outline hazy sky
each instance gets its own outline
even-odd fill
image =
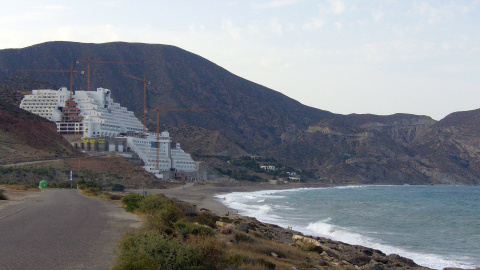
[[[204,57],[237,75],[283,93],[307,105],[341,114],[358,113],[391,114],[399,112],[428,115],[438,120],[452,112],[480,108],[480,0],[437,0],[433,1],[387,0],[308,0],[238,1],[218,0],[166,1],[156,0],[80,1],[18,0],[14,1],[0,0],[0,48],[20,48],[48,41],[58,40],[99,43],[117,41],[153,43],[174,45]]]

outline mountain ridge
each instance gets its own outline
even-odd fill
[[[114,100],[140,115],[143,110],[143,84],[121,75],[128,74],[139,77],[145,75],[150,82],[148,89],[148,108],[212,108],[216,110],[195,112],[168,112],[159,116],[163,129],[168,128],[174,138],[178,138],[187,151],[202,154],[246,155],[251,154],[269,155],[288,164],[292,164],[315,172],[316,178],[334,182],[439,184],[454,183],[478,184],[480,176],[478,154],[480,150],[476,129],[460,122],[473,122],[479,111],[470,112],[473,116],[455,113],[439,121],[434,120],[427,116],[400,114],[385,116],[366,114],[341,115],[306,106],[278,92],[234,75],[218,65],[199,56],[173,46],[141,43],[124,43],[87,44],[68,42],[50,42],[19,49],[0,50],[0,79],[19,75],[19,69],[66,69],[80,60],[89,59],[140,63],[135,65],[91,64],[91,76],[92,86],[100,86],[111,89]],[[68,75],[52,73],[28,73],[32,77],[59,85],[68,85]],[[76,74],[74,80],[74,89],[86,89],[86,78]],[[150,112],[148,126],[150,130],[155,130],[155,114]],[[86,64],[75,65],[75,70],[86,70]]]

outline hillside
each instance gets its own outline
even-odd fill
[[[326,119],[312,126],[304,133],[300,134],[293,140],[270,150],[270,155],[279,157],[284,162],[316,171],[319,176],[326,182],[332,181],[336,183],[393,184],[479,184],[479,169],[480,137],[476,123],[480,116],[480,110],[455,113],[438,122],[428,117],[398,114],[384,117],[365,115],[349,115],[339,119]]]
[[[172,46],[148,44],[115,43],[97,44],[86,44],[67,42],[51,42],[20,49],[0,50],[0,78],[26,74],[19,69],[67,69],[78,60],[90,60],[136,62],[140,64],[91,64],[91,89],[102,87],[111,89],[115,101],[140,114],[143,108],[143,83],[121,75],[128,74],[139,77],[146,76],[150,83],[148,87],[148,108],[153,109],[158,105],[163,109],[176,108],[212,108],[216,110],[200,112],[170,112],[162,113],[160,121],[164,124],[176,126],[183,125],[200,126],[209,130],[218,131],[247,151],[253,151],[258,148],[263,149],[282,143],[280,137],[288,128],[301,130],[323,118],[333,115],[328,112],[308,107],[280,93],[238,77],[215,64],[194,54]],[[30,72],[29,75],[62,86],[69,86],[69,73],[51,73]],[[85,75],[74,74],[74,89],[87,89],[87,80]],[[76,64],[75,70],[87,70],[86,63]],[[155,113],[151,112],[150,118],[155,120]]]
[[[219,155],[238,156],[256,154],[270,156],[288,165],[313,172],[317,179],[328,182],[343,183],[478,184],[480,177],[478,162],[479,145],[475,119],[479,111],[452,114],[438,123],[427,116],[400,114],[387,116],[369,115],[339,115],[306,106],[280,93],[239,77],[197,55],[172,46],[152,44],[123,43],[87,44],[68,42],[50,42],[21,49],[0,50],[0,80],[27,74],[19,69],[67,69],[74,64],[76,70],[86,70],[86,63],[75,64],[77,60],[121,61],[134,62],[139,64],[117,64],[91,63],[91,89],[102,87],[111,89],[114,100],[134,111],[140,116],[143,108],[143,83],[121,75],[127,74],[139,77],[146,76],[148,81],[148,109],[154,109],[158,105],[161,109],[184,108],[213,108],[207,111],[167,111],[160,114],[161,129],[168,129],[175,140],[181,142],[183,148],[189,152],[204,155]],[[69,76],[65,73],[42,73],[28,72],[29,76],[61,86],[69,86]],[[74,74],[74,89],[86,89],[86,75]],[[149,112],[148,129],[155,130],[155,112]]]
[[[55,123],[46,120],[40,117],[25,111],[0,99],[0,162],[5,163],[20,161],[72,156],[78,154],[73,147],[56,132],[56,127]]]
[[[480,184],[479,178],[480,170],[480,109],[470,111],[456,112],[449,115],[427,129],[424,136],[419,139],[414,141],[413,145],[430,164],[441,164],[430,173],[431,177],[439,179],[445,182],[451,182],[456,183],[459,178],[462,183],[475,184]]]

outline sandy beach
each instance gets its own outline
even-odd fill
[[[208,185],[189,183],[185,185],[166,189],[125,190],[127,191],[141,194],[145,191],[149,194],[155,194],[162,193],[168,197],[173,198],[193,204],[199,209],[205,208],[219,215],[232,214],[236,213],[236,210],[230,209],[222,203],[220,199],[214,197],[215,195],[226,194],[233,192],[250,192],[262,190],[270,190],[303,188],[308,186],[297,184],[275,185],[266,184],[230,185]]]

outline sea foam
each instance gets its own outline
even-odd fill
[[[360,245],[380,250],[387,254],[397,254],[411,259],[420,265],[436,269],[441,269],[445,267],[475,268],[471,258],[457,254],[449,255],[440,255],[427,252],[412,251],[408,248],[402,248],[393,245],[377,237],[386,236],[386,239],[397,236],[392,232],[385,232],[365,231],[360,228],[340,226],[334,222],[333,216],[328,216],[315,220],[310,219],[318,214],[312,210],[327,208],[327,205],[315,205],[315,198],[310,193],[315,190],[336,190],[346,192],[360,193],[373,188],[369,186],[351,186],[349,187],[321,188],[309,189],[304,188],[285,190],[267,190],[252,192],[238,192],[216,195],[216,198],[230,208],[238,210],[239,214],[256,217],[259,221],[276,224],[285,228],[290,227],[305,234],[329,238],[351,244]],[[308,205],[309,200],[314,200],[313,205]],[[363,206],[363,204],[355,201],[355,205]],[[325,192],[315,196],[326,196]],[[349,201],[354,201],[351,197],[346,197]],[[395,188],[390,185],[383,188]],[[332,209],[337,209],[334,202]],[[348,209],[338,209],[342,211]]]

